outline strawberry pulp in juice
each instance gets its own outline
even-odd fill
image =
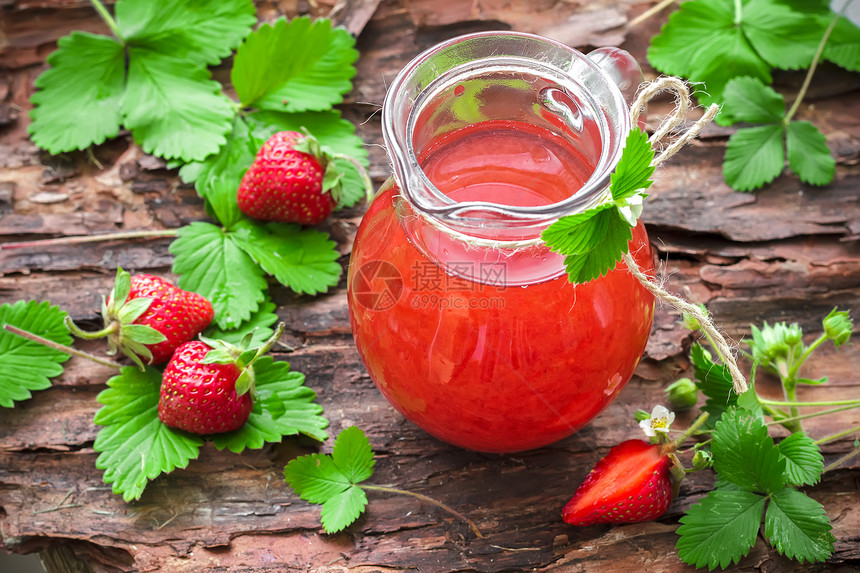
[[[436,437],[463,447],[488,452],[511,452],[536,448],[566,437],[590,421],[608,405],[631,377],[647,342],[653,315],[653,298],[622,265],[599,279],[573,287],[563,272],[561,258],[540,247],[512,251],[470,246],[411,215],[393,179],[385,184],[361,221],[350,263],[348,283],[351,322],[358,349],[372,378],[387,399],[405,416]],[[509,121],[490,121],[453,131],[428,146],[420,155],[421,168],[439,191],[459,202],[480,201],[519,206],[550,205],[571,196],[591,174],[592,168],[574,145],[544,129]],[[640,223],[634,230],[631,251],[644,271],[654,269],[646,232]],[[476,237],[495,238],[492,225],[473,230]],[[489,211],[481,216],[503,218]]]

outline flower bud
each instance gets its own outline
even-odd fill
[[[697,450],[692,460],[693,466],[695,470],[701,470],[709,468],[712,464],[712,456],[710,452],[702,450]]]
[[[785,329],[784,335],[783,339],[788,346],[795,346],[801,344],[802,340],[802,330],[797,323],[793,323]]]
[[[834,308],[823,321],[823,325],[826,336],[832,341],[836,347],[848,341],[853,331],[853,322],[849,317],[847,311],[838,311]]]
[[[696,384],[688,378],[681,378],[667,387],[665,390],[667,397],[675,410],[683,411],[692,408],[697,403],[699,390]]]

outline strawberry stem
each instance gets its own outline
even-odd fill
[[[278,340],[285,330],[285,322],[279,322],[273,334],[263,345],[258,348],[254,357],[249,363],[253,363],[258,358],[268,353]]]
[[[66,316],[64,322],[69,331],[76,337],[86,340],[90,340],[102,338],[117,331],[119,327],[119,323],[115,321],[110,323],[108,326],[98,331],[92,332],[84,331],[77,326],[69,316]]]
[[[123,42],[125,42],[121,35],[119,28],[115,20],[104,6],[100,0],[90,0],[90,2],[117,39]]]
[[[823,52],[826,43],[830,35],[836,24],[851,2],[849,0],[843,7],[841,12],[835,15],[825,32],[819,44],[816,52],[796,98],[782,122],[783,126],[788,126],[792,118],[795,114],[805,96]]]
[[[847,461],[856,456],[860,453],[860,448],[855,447],[854,449],[822,469],[822,473],[825,473],[834,469],[835,469]]]
[[[664,445],[662,449],[664,454],[674,452],[691,436],[706,422],[709,416],[708,412],[703,412],[693,423],[690,427],[685,430],[680,437],[669,443]]]
[[[138,238],[147,239],[167,237],[175,237],[177,233],[177,229],[169,229],[167,230],[145,231],[136,231],[79,236],[74,236],[19,242],[12,242],[0,244],[0,250],[49,246],[85,243],[118,240],[136,239]]]
[[[776,401],[759,397],[759,401],[763,404],[774,406],[816,407],[821,406],[838,406],[849,405],[860,406],[860,399],[825,401],[809,401],[805,402],[793,401]]]
[[[776,419],[766,423],[767,426],[776,425],[784,425],[787,423],[831,414],[860,407],[860,403],[854,403],[849,405],[816,412],[808,414],[792,416]]]
[[[95,355],[60,344],[48,339],[24,330],[9,324],[5,324],[4,328],[8,331],[51,348],[73,356],[84,358],[101,365],[117,369],[121,369],[123,365]]]
[[[471,530],[477,538],[484,538],[484,536],[475,524],[469,518],[443,503],[422,494],[400,489],[383,486],[379,486],[359,484],[358,486],[365,490],[378,491],[382,492],[399,494],[411,496],[436,506],[466,522]]]
[[[843,437],[852,434],[856,432],[860,432],[860,426],[856,426],[848,429],[838,433],[830,435],[815,441],[815,445],[820,445]]]

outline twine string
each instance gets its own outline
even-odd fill
[[[714,323],[709,313],[701,307],[670,293],[654,280],[647,276],[629,253],[625,253],[623,259],[630,273],[650,292],[657,298],[673,307],[682,315],[689,314],[698,322],[700,328],[710,336],[732,377],[734,391],[739,395],[749,390],[746,380],[739,368],[734,353],[734,349]]]

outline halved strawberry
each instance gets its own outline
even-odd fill
[[[653,520],[665,513],[672,501],[674,493],[672,467],[680,467],[671,448],[664,444],[651,444],[642,440],[632,439],[615,446],[592,470],[563,509],[563,520],[573,525],[583,526],[601,523],[631,523]]]

